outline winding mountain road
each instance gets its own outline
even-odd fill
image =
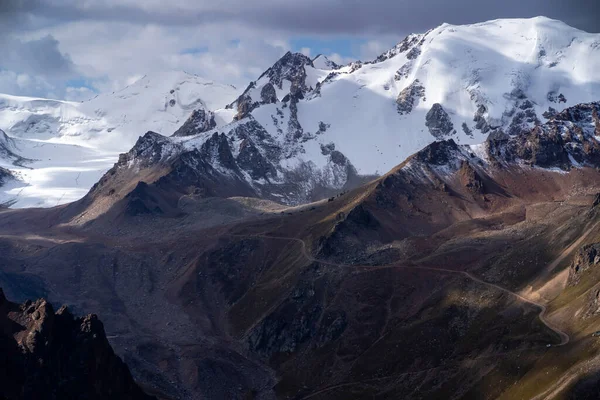
[[[547,311],[547,307],[540,303],[530,300],[519,294],[508,289],[492,283],[487,282],[475,276],[468,272],[442,268],[418,266],[412,266],[392,264],[379,266],[365,266],[349,264],[336,263],[316,258],[308,252],[306,243],[301,239],[290,237],[274,236],[259,234],[253,236],[268,239],[293,241],[300,244],[303,256],[309,261],[331,266],[346,268],[369,269],[412,269],[462,275],[475,282],[495,289],[511,295],[525,303],[532,305],[540,309],[539,318],[544,325],[560,337],[560,343],[553,345],[556,347],[565,345],[569,343],[570,339],[569,335],[559,329],[544,318]],[[562,253],[559,262],[566,256]],[[590,233],[586,232],[585,236]]]
[[[378,266],[369,266],[337,263],[315,258],[308,250],[305,241],[296,237],[273,236],[262,233],[258,234],[242,235],[230,235],[240,237],[247,237],[251,236],[265,239],[289,241],[300,244],[301,248],[301,254],[307,261],[336,267],[362,269],[410,269],[430,271],[450,274],[461,275],[475,282],[505,293],[525,303],[537,307],[540,311],[538,315],[540,322],[557,335],[560,339],[559,343],[552,346],[559,347],[567,345],[570,341],[570,336],[550,322],[546,318],[547,309],[546,305],[537,302],[529,299],[513,291],[498,285],[484,281],[468,272],[442,268],[391,264]],[[551,263],[545,269],[543,274],[547,275],[553,271],[569,254],[579,246],[600,223],[595,224],[587,230],[574,242],[566,249]],[[366,381],[342,383],[320,389],[302,398],[302,400],[309,399],[333,390],[358,384],[382,380],[391,377],[384,377],[380,378],[374,378]],[[545,397],[549,393],[555,393],[556,384],[551,388],[536,397],[535,400],[540,400]],[[426,370],[409,372],[394,376],[424,373],[440,368],[435,367]],[[562,387],[565,383],[561,381]]]

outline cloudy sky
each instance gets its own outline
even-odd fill
[[[571,25],[589,32],[600,32],[600,1],[594,0],[337,0],[0,0],[0,92],[18,95],[37,96],[81,100],[100,92],[117,90],[143,75],[169,70],[184,70],[210,79],[243,87],[287,51],[300,51],[313,56],[323,53],[338,62],[373,58],[402,39],[408,33],[425,31],[445,22],[456,24],[473,23],[496,18],[546,16],[562,20]]]

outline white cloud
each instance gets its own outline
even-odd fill
[[[363,60],[368,60],[373,59],[380,55],[391,48],[403,39],[399,36],[388,36],[386,37],[380,37],[376,40],[370,40],[360,46],[360,58]]]
[[[300,53],[304,54],[305,56],[310,57],[311,53],[311,49],[307,47],[304,47],[300,49]]]
[[[84,101],[93,98],[96,94],[94,91],[86,87],[67,87],[65,91],[65,95],[64,99],[70,101]]]

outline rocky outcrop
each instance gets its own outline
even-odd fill
[[[484,186],[483,181],[479,173],[475,170],[471,164],[463,160],[461,162],[461,166],[458,172],[458,175],[461,183],[467,190],[473,194],[482,194],[484,190]]]
[[[268,181],[277,177],[277,170],[261,153],[250,139],[244,139],[240,146],[240,151],[237,158],[237,163],[243,170],[247,171],[254,180],[264,179]]]
[[[580,248],[576,254],[569,268],[569,273],[567,286],[571,287],[579,285],[585,280],[593,277],[592,273],[598,268],[600,268],[600,243],[593,243],[595,244],[586,245]],[[585,319],[600,315],[600,286],[596,284],[587,294],[584,305],[579,314],[580,318]]]
[[[252,98],[247,94],[242,94],[238,99],[235,104],[237,105],[237,113],[234,118],[234,121],[238,121],[248,116],[255,108],[259,106],[259,102],[253,102]],[[251,85],[253,89],[254,86]]]
[[[489,132],[491,128],[487,121],[486,117],[488,112],[487,108],[484,104],[480,105],[475,113],[473,120],[476,123],[475,128],[479,130],[485,134]]]
[[[88,399],[92,400],[111,399],[151,399],[134,382],[128,368],[119,357],[115,355],[106,337],[103,326],[96,316],[74,317],[64,305],[56,313],[51,304],[44,300],[28,301],[20,305],[8,302],[0,288],[0,346],[3,366],[0,370],[0,396],[6,400],[29,399]]]
[[[584,165],[598,167],[600,166],[600,144],[596,138],[594,119],[594,114],[600,107],[600,103],[588,103],[571,107],[557,114],[548,122],[527,131],[521,131],[512,137],[498,130],[490,134],[486,142],[486,148],[492,162],[503,163],[510,163],[520,159],[527,164],[547,168],[555,167],[566,170],[570,168]]]
[[[534,104],[529,100],[525,99],[524,95],[519,95],[518,99],[517,106],[506,115],[512,119],[508,128],[508,133],[511,135],[517,135],[522,132],[527,131],[533,126],[539,125],[541,123],[536,114],[534,108]]]
[[[589,271],[594,268],[600,267],[600,243],[596,243],[581,247],[576,254],[569,268],[568,286],[575,286],[579,284],[583,276]]]
[[[9,181],[15,179],[15,178],[11,171],[7,169],[0,167],[0,187],[7,183]]]
[[[140,137],[132,149],[128,152],[120,155],[117,163],[114,167],[121,167],[126,166],[131,163],[135,163],[140,167],[145,167],[154,165],[163,162],[175,153],[179,146],[168,138],[157,133],[149,131],[145,135]]]
[[[293,95],[298,99],[302,98],[310,91],[315,88],[309,88],[306,84],[306,66],[314,67],[311,59],[300,53],[295,53],[287,52],[284,56],[277,61],[273,66],[268,69],[255,81],[250,84],[241,96],[226,108],[232,108],[236,107],[238,112],[234,119],[238,121],[248,117],[253,110],[263,104],[269,104],[276,103],[278,100],[275,88],[284,89],[284,81],[290,82],[290,90],[289,95]],[[253,100],[260,98],[261,101]]]
[[[9,160],[15,165],[20,166],[27,163],[33,161],[28,159],[24,158],[17,153],[18,149],[16,147],[14,140],[7,135],[4,131],[0,130],[0,159]]]
[[[261,90],[261,99],[263,104],[270,104],[275,103],[278,101],[275,88],[274,88],[273,84],[269,83],[266,83]]]
[[[424,124],[428,127],[430,134],[437,139],[441,139],[453,133],[454,131],[454,127],[451,119],[447,112],[443,108],[440,103],[435,103],[429,111],[426,116],[426,124]]]
[[[401,115],[409,114],[414,108],[418,103],[418,101],[425,101],[425,88],[421,84],[418,79],[412,83],[400,92],[396,100],[398,113]]]
[[[196,109],[192,114],[186,122],[172,135],[176,137],[186,136],[190,136],[205,132],[214,129],[216,125],[215,117],[213,112],[202,109]]]
[[[393,48],[384,53],[375,59],[372,63],[379,63],[387,60],[405,52],[410,52],[406,55],[409,60],[415,58],[421,53],[419,48],[424,38],[427,34],[422,35],[418,34],[411,34],[406,37],[403,41],[399,43]]]

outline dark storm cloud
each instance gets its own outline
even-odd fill
[[[509,0],[496,1],[482,0],[320,0],[289,1],[273,0],[232,0],[220,2],[174,0],[167,5],[163,2],[100,0],[89,2],[70,0],[0,0],[0,21],[19,21],[22,27],[34,28],[36,23],[56,23],[86,20],[115,21],[143,24],[155,24],[177,26],[190,26],[208,23],[233,22],[303,34],[313,33],[330,34],[393,34],[424,31],[445,22],[456,24],[472,23],[498,18],[545,16],[562,20],[572,26],[591,32],[600,32],[600,0]]]

